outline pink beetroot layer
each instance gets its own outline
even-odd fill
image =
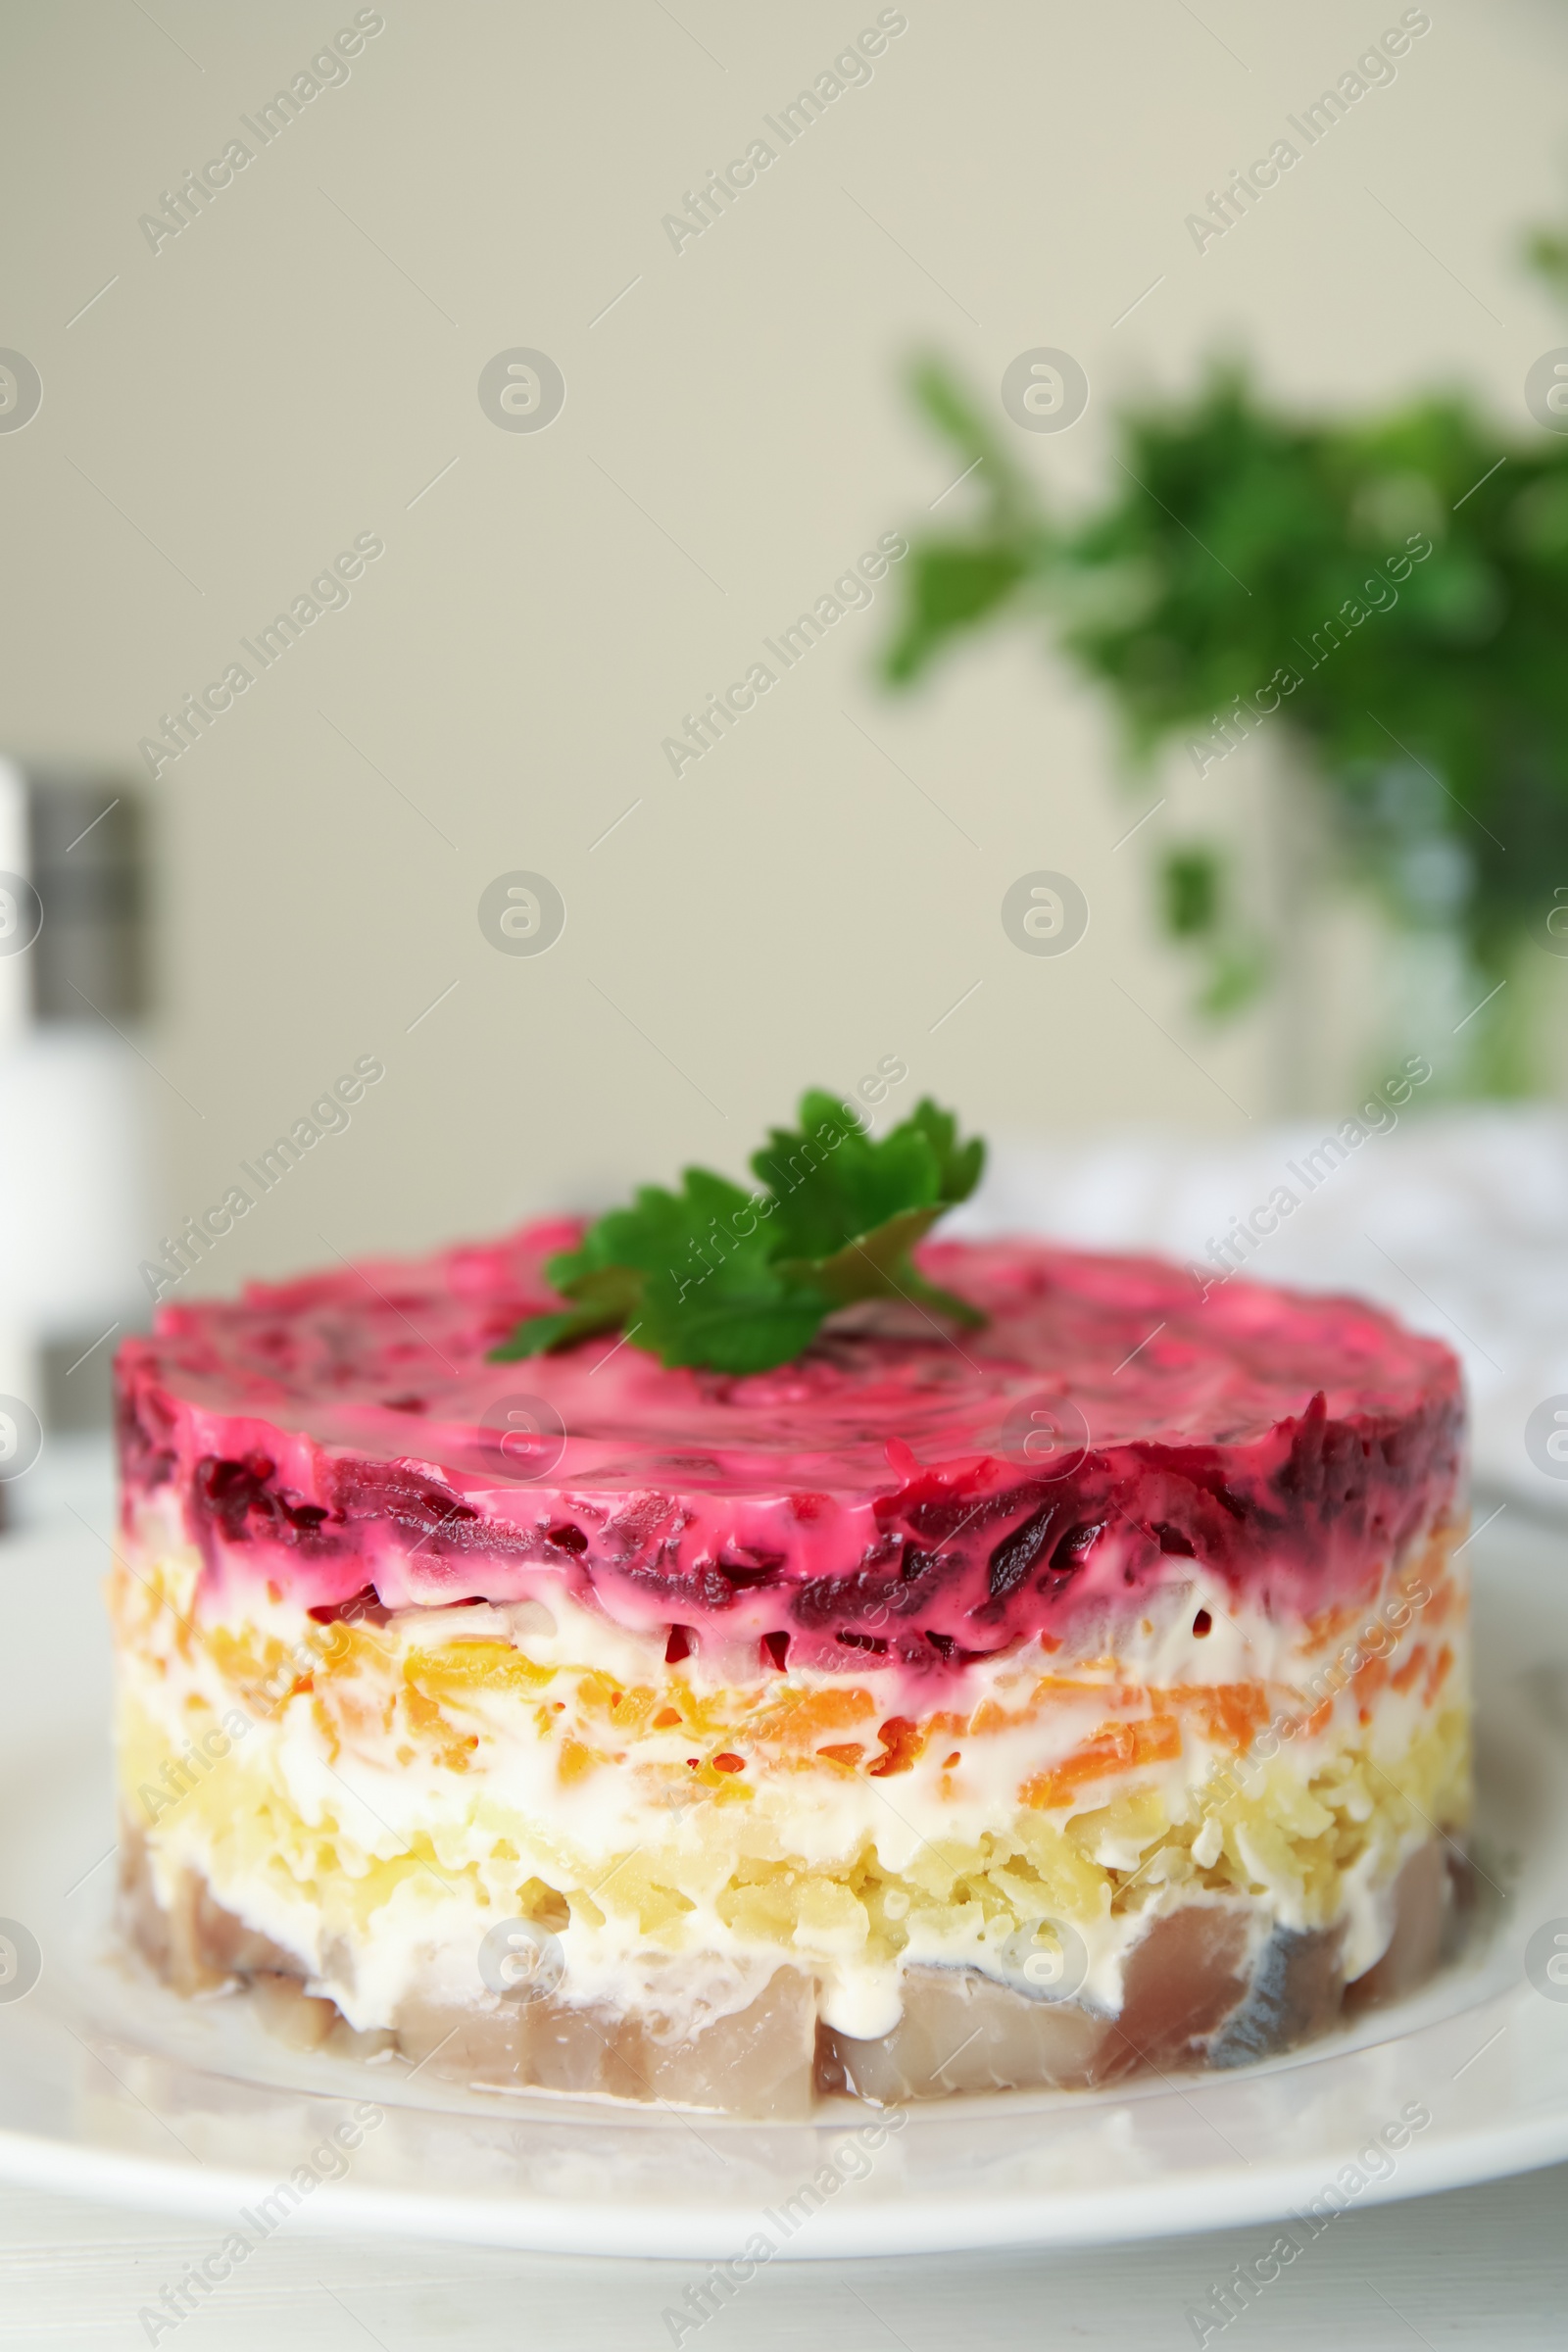
[[[796,1362],[749,1378],[667,1369],[634,1347],[598,1338],[564,1355],[497,1365],[486,1357],[521,1316],[556,1304],[539,1269],[580,1230],[560,1220],[416,1261],[380,1260],[159,1312],[155,1336],[125,1343],[118,1362],[124,1508],[172,1484],[215,1603],[268,1583],[320,1614],[365,1595],[387,1607],[543,1596],[564,1586],[628,1626],[676,1629],[697,1642],[758,1643],[760,1661],[860,1672],[877,1663],[939,1685],[967,1662],[1204,1567],[1276,1615],[1348,1597],[1451,1507],[1462,1471],[1463,1400],[1455,1358],[1365,1303],[1232,1281],[1202,1299],[1190,1277],[1157,1259],[1090,1255],[1024,1241],[927,1245],[923,1270],[987,1312],[986,1329],[952,1333],[901,1309],[880,1331],[827,1332]],[[521,1396],[544,1400],[567,1432],[559,1461],[533,1480],[508,1475],[483,1417]],[[1041,1460],[1025,1451],[1031,1405],[1052,1401],[1057,1445]]]

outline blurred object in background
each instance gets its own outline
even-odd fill
[[[1082,1144],[997,1140],[980,1200],[954,1214],[953,1228],[974,1233],[1038,1230],[1082,1247],[1150,1250],[1189,1263],[1204,1284],[1222,1280],[1226,1266],[1265,1282],[1364,1294],[1448,1346],[1463,1361],[1472,1401],[1477,1521],[1501,1500],[1558,1519],[1568,1514],[1568,1446],[1554,1437],[1547,1405],[1568,1407],[1568,1113],[1547,1104],[1443,1106],[1407,1123],[1385,1086],[1348,1120],[1275,1128],[1239,1142],[1205,1143],[1183,1133],[1135,1130]]]
[[[0,1429],[13,1470],[0,1461],[0,1517],[24,1498],[15,1464],[28,1452],[34,1418],[47,1439],[101,1427],[108,1419],[109,1369],[120,1329],[146,1313],[137,1279],[145,1181],[140,1057],[129,1034],[147,1009],[144,816],[135,796],[113,782],[61,773],[24,774],[13,761],[0,760],[0,1399],[21,1400]]]
[[[29,960],[33,1018],[42,1024],[94,1018],[131,1024],[149,1012],[145,872],[145,815],[136,793],[99,779],[85,780],[45,771],[31,776],[27,793],[27,820],[32,879],[47,916]]]
[[[1504,434],[1468,399],[1445,393],[1366,416],[1293,415],[1238,368],[1219,368],[1187,400],[1149,399],[1117,415],[1118,451],[1103,496],[1076,517],[1057,514],[1008,452],[1004,401],[980,403],[935,362],[916,370],[916,397],[974,476],[972,521],[912,531],[902,627],[885,660],[889,681],[906,685],[961,642],[1005,620],[1042,621],[1113,704],[1134,772],[1165,756],[1150,833],[1165,928],[1198,964],[1197,1010],[1219,1020],[1274,990],[1276,1108],[1307,1109],[1315,1091],[1299,1083],[1322,999],[1323,900],[1351,891],[1384,918],[1387,949],[1370,1054],[1399,1044],[1420,1014],[1441,1039],[1437,1082],[1444,1093],[1519,1094],[1541,1085],[1560,1028],[1568,908],[1568,418],[1540,403],[1530,439]],[[1250,872],[1240,843],[1261,830],[1263,872]]]

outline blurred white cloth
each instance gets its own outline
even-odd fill
[[[1285,1185],[1302,1200],[1249,1255],[1245,1271],[1266,1281],[1365,1294],[1452,1347],[1464,1362],[1474,1412],[1473,1458],[1477,1487],[1568,1519],[1568,1478],[1547,1477],[1525,1452],[1525,1422],[1544,1398],[1568,1395],[1568,1113],[1549,1105],[1490,1104],[1406,1113],[1395,1130],[1370,1134],[1310,1192],[1293,1173],[1338,1125],[1326,1118],[1219,1143],[1150,1128],[1059,1144],[1005,1137],[995,1147],[982,1196],[953,1219],[953,1229],[974,1234],[1033,1230],[1084,1247],[1149,1249],[1185,1261],[1204,1261],[1210,1244]]]

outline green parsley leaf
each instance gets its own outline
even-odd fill
[[[753,1158],[753,1167],[780,1199],[776,1231],[790,1271],[827,1291],[838,1304],[872,1297],[902,1297],[973,1325],[983,1320],[967,1303],[924,1281],[908,1255],[947,1207],[969,1196],[984,1164],[984,1145],[978,1138],[959,1150],[956,1118],[928,1100],[879,1142],[866,1137],[833,1098],[813,1091],[803,1098],[798,1131],[773,1130],[769,1145]]]
[[[786,1261],[784,1269],[817,1285],[839,1305],[873,1297],[901,1298],[949,1316],[973,1328],[983,1324],[986,1318],[962,1298],[927,1282],[914,1266],[908,1254],[943,1212],[943,1202],[932,1206],[900,1212],[828,1257],[812,1261]]]
[[[632,1269],[610,1264],[595,1267],[587,1263],[585,1250],[558,1254],[545,1269],[554,1288],[576,1302],[566,1311],[524,1318],[508,1341],[490,1352],[490,1360],[507,1361],[562,1349],[595,1334],[614,1329],[635,1315],[641,1299],[642,1282]]]
[[[957,1204],[972,1195],[983,1171],[987,1150],[983,1139],[974,1138],[960,1148],[957,1142],[956,1116],[938,1107],[928,1097],[919,1102],[908,1123],[925,1135],[938,1165],[939,1199],[945,1206]]]
[[[828,1257],[905,1209],[940,1202],[939,1166],[928,1139],[913,1121],[904,1122],[878,1143],[864,1136],[843,1105],[824,1092],[811,1091],[803,1097],[797,1130],[772,1129],[768,1145],[753,1156],[752,1167],[779,1201],[774,1223],[780,1254],[808,1261]]]
[[[737,1373],[767,1368],[799,1352],[808,1343],[830,1302],[820,1291],[786,1277],[773,1267],[774,1243],[750,1195],[724,1178],[699,1168],[688,1168],[678,1195],[651,1187],[638,1191],[634,1207],[605,1216],[589,1237],[596,1253],[642,1273],[642,1297],[627,1335],[668,1364],[703,1365]]]
[[[983,1143],[959,1144],[956,1119],[927,1100],[880,1141],[867,1137],[850,1106],[821,1090],[803,1096],[796,1129],[775,1129],[752,1164],[764,1189],[751,1194],[709,1170],[687,1168],[679,1192],[642,1187],[629,1207],[612,1211],[586,1231],[578,1248],[550,1259],[544,1273],[570,1305],[564,1311],[526,1318],[493,1358],[506,1361],[564,1348],[623,1324],[626,1338],[669,1365],[704,1366],[734,1374],[764,1370],[800,1354],[833,1308],[865,1298],[900,1297],[972,1326],[985,1320],[967,1302],[925,1282],[909,1255],[945,1209],[969,1196],[984,1164]]]

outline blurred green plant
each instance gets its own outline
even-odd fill
[[[1460,397],[1434,397],[1372,420],[1297,419],[1267,403],[1240,367],[1216,368],[1186,404],[1133,409],[1118,416],[1114,483],[1105,499],[1072,519],[1052,513],[951,370],[931,360],[913,375],[918,402],[973,472],[977,511],[966,526],[912,533],[900,625],[884,661],[889,680],[905,686],[927,673],[939,656],[1004,619],[1038,619],[1110,695],[1137,763],[1181,740],[1200,774],[1256,727],[1291,729],[1327,796],[1346,870],[1373,883],[1399,923],[1458,935],[1479,974],[1501,976],[1568,857],[1568,439],[1505,440]],[[1218,1017],[1246,1004],[1268,979],[1267,943],[1247,923],[1224,848],[1191,841],[1165,853],[1159,895],[1167,930],[1202,957],[1201,1005]]]

